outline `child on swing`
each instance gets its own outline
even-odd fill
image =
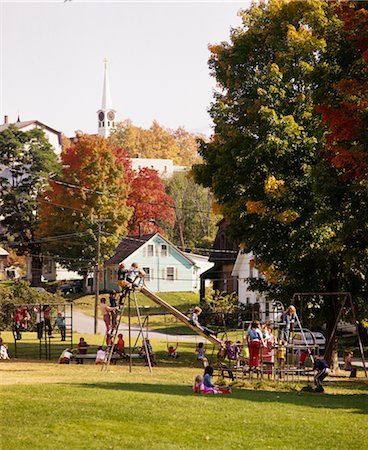
[[[179,355],[178,354],[176,350],[177,350],[178,345],[175,346],[167,344],[168,356],[174,359],[178,358]]]

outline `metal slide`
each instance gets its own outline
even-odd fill
[[[179,320],[194,331],[215,345],[222,345],[222,341],[213,335],[208,335],[204,333],[201,329],[192,324],[189,320],[184,314],[174,307],[156,295],[156,294],[144,287],[143,286],[140,290],[141,293],[157,304],[161,306]]]

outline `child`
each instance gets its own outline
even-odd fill
[[[324,392],[324,389],[322,383],[323,381],[329,373],[330,372],[329,365],[323,358],[319,356],[315,356],[314,365],[313,369],[317,370],[317,372],[314,377],[314,381],[316,386],[315,391],[316,392]]]
[[[125,267],[125,265],[122,261],[120,264],[119,262],[119,269],[118,267],[117,277],[118,281],[117,281],[119,288],[120,294],[121,292],[120,301],[120,305],[124,296],[124,288],[129,284],[126,282],[126,278],[128,271]]]
[[[121,356],[125,355],[125,342],[123,338],[123,334],[119,333],[121,334],[118,334],[118,340],[116,344],[115,345],[115,351]]]
[[[216,336],[218,334],[215,332],[211,329],[201,325],[199,322],[199,315],[202,313],[202,309],[200,307],[196,306],[194,309],[190,319],[190,323],[200,329],[207,335],[212,335]]]
[[[78,347],[78,354],[83,355],[87,354],[87,351],[89,346],[88,344],[83,337],[81,337],[77,347]],[[77,358],[77,364],[83,364],[83,358]]]
[[[263,362],[266,366],[266,370],[268,378],[270,378],[272,374],[274,365],[274,357],[275,349],[274,351],[275,342],[275,338],[272,328],[268,324],[263,327],[265,346],[263,349],[263,353],[262,358]]]
[[[55,324],[59,330],[61,335],[61,341],[65,341],[66,339],[66,329],[65,318],[63,317],[61,312],[58,312],[57,317],[56,319],[55,317]]]
[[[110,333],[110,313],[111,311],[115,311],[115,308],[112,308],[107,305],[106,304],[106,298],[101,298],[100,303],[100,310],[104,320],[106,327],[106,334],[109,335]]]
[[[200,393],[200,394],[204,393],[204,389],[203,378],[201,375],[197,375],[195,379],[195,381],[193,387],[193,392],[196,393]]]
[[[105,358],[106,354],[102,346],[99,346],[97,351],[95,363],[96,365],[100,365],[105,363]]]
[[[346,352],[344,359],[344,370],[349,371],[350,371],[350,377],[348,378],[356,378],[357,374],[357,369],[355,368],[353,368],[352,363],[353,353],[351,350],[350,352]]]
[[[249,350],[250,357],[249,358],[249,370],[258,370],[259,360],[260,348],[261,344],[265,346],[261,330],[259,328],[259,321],[253,321],[250,327],[247,332],[247,339]]]
[[[153,352],[152,346],[150,343],[149,339],[143,339],[142,341],[142,345],[140,349],[140,354],[145,357],[146,365],[150,364],[148,362],[148,357],[150,358],[150,361],[153,366],[156,366],[157,364],[155,359],[155,355]],[[147,356],[146,352],[146,348],[147,348],[148,354],[148,356]]]
[[[109,295],[109,298],[110,308],[114,308],[111,312],[112,325],[112,329],[114,329],[116,325],[117,321],[117,316],[118,310],[117,312],[116,294],[115,290],[112,290]]]
[[[42,312],[43,310],[43,315],[44,319],[45,329],[47,328],[47,333],[49,337],[52,336],[52,332],[51,315],[52,308],[48,305],[43,305]]]
[[[8,349],[7,345],[3,343],[3,339],[1,337],[0,340],[0,359],[7,360],[5,359],[10,359],[8,353]]]
[[[206,367],[208,366],[208,360],[206,356],[205,355],[205,350],[204,345],[201,341],[196,348],[197,356],[197,360],[202,362],[203,366]]]
[[[73,354],[69,348],[67,348],[67,349],[63,351],[59,359],[59,364],[69,364],[73,355]]]
[[[21,325],[24,330],[26,330],[28,327],[28,322],[30,321],[31,317],[29,313],[28,309],[26,305],[22,305],[20,309],[21,317]]]
[[[20,340],[22,338],[21,333],[21,323],[22,317],[20,308],[17,308],[14,313],[13,315],[14,329],[16,337],[16,340]]]
[[[305,362],[309,355],[309,353],[308,349],[304,349],[306,348],[302,349],[300,354],[299,361],[299,366],[301,370],[301,375],[305,375]]]
[[[296,308],[292,305],[290,305],[287,309],[285,315],[285,320],[286,324],[285,335],[286,342],[290,342],[291,336],[292,331],[293,333],[295,322],[296,324]]]
[[[176,350],[178,348],[171,345],[169,345],[167,346],[168,352],[168,356],[174,358],[175,360],[178,356],[178,352],[177,354]]]
[[[277,351],[277,357],[279,374],[279,378],[281,378],[284,376],[285,368],[285,364],[286,350],[285,341],[281,339],[278,344]]]
[[[211,378],[213,374],[214,370],[212,366],[207,366],[204,373],[203,382],[204,387],[203,392],[205,394],[209,393],[216,394],[224,393],[228,394],[232,391],[228,388],[221,388],[217,385],[212,384]]]

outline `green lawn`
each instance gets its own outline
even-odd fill
[[[164,367],[156,368],[151,376],[146,367],[134,367],[130,374],[127,367],[115,367],[104,373],[97,366],[61,366],[54,364],[18,362],[1,362],[0,367],[1,387],[1,444],[4,449],[159,449],[232,449],[255,448],[311,449],[316,447],[326,449],[363,449],[368,439],[366,416],[368,409],[368,385],[364,381],[342,382],[331,381],[326,383],[326,394],[319,394],[291,391],[283,385],[254,389],[250,386],[246,389],[234,389],[230,396],[198,396],[191,393],[191,384],[199,369]]]

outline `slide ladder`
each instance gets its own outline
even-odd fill
[[[194,331],[215,345],[222,345],[222,341],[214,335],[208,335],[202,330],[198,327],[191,323],[187,316],[171,305],[162,299],[157,295],[145,287],[141,287],[139,291],[151,300],[157,304],[161,306],[179,320]]]

